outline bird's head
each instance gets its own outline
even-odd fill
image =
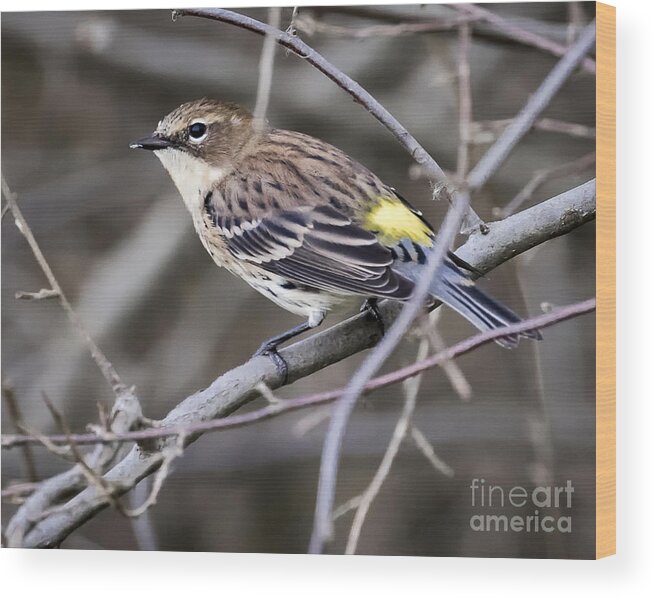
[[[254,125],[254,120],[251,114],[237,105],[205,99],[184,103],[162,119],[153,134],[131,143],[130,147],[153,151],[160,160],[171,176],[189,207],[195,206],[197,192],[209,189],[229,171],[249,141],[255,139],[258,129]]]
[[[131,143],[129,147],[154,151],[161,159],[164,152],[181,152],[202,160],[211,165],[219,165],[235,157],[253,134],[253,118],[251,114],[237,105],[208,99],[202,99],[183,104],[163,118],[152,135]]]

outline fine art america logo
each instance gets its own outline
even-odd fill
[[[565,486],[537,486],[530,489],[520,486],[507,487],[489,484],[484,479],[476,479],[471,480],[471,505],[478,512],[470,518],[470,526],[473,531],[484,532],[570,533],[572,529],[571,512],[574,488],[568,479]]]

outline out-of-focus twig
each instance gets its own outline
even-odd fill
[[[50,289],[42,289],[37,292],[32,292],[20,291],[15,293],[15,299],[24,300],[41,300],[54,299],[60,297],[57,291]]]
[[[2,396],[8,409],[9,415],[16,433],[24,429],[24,423],[20,407],[16,399],[13,387],[7,381],[2,380]],[[22,451],[23,459],[27,480],[31,482],[38,480],[38,475],[35,463],[34,456],[30,447],[25,446]]]
[[[471,397],[472,391],[470,384],[455,361],[447,361],[442,366],[444,373],[456,394],[463,401],[469,401]],[[426,329],[425,334],[431,345],[434,352],[439,352],[443,350],[447,347],[437,328],[436,324],[441,312],[439,311],[434,311],[430,313]]]
[[[551,71],[546,77],[518,114],[492,146],[470,172],[467,178],[467,182],[471,190],[476,190],[482,187],[504,162],[519,141],[532,127],[535,121],[561,88],[576,67],[591,49],[595,41],[596,28],[594,21],[586,27],[576,42]]]
[[[15,220],[16,226],[25,238],[50,285],[50,290],[57,295],[59,302],[79,335],[86,345],[92,357],[105,378],[117,395],[132,393],[130,389],[124,384],[113,366],[89,334],[62,290],[19,207],[16,196],[8,186],[3,175],[2,180],[2,193],[4,194]]]
[[[574,137],[592,140],[596,138],[596,132],[594,127],[548,118],[541,118],[536,120],[532,127],[536,130],[548,132],[559,133]],[[470,144],[481,144],[492,143],[497,137],[501,135],[508,125],[512,124],[512,119],[500,119],[502,120],[480,121],[471,123],[471,127]]]
[[[416,446],[437,471],[447,477],[452,478],[454,475],[454,470],[437,455],[433,447],[419,428],[415,424],[411,428],[411,436]]]
[[[530,180],[505,207],[498,211],[497,217],[504,218],[515,212],[526,202],[530,199],[543,184],[559,177],[564,177],[581,172],[589,168],[595,164],[596,156],[595,151],[583,156],[572,162],[569,162],[549,168],[540,169],[535,172]]]
[[[457,63],[457,71],[459,106],[459,141],[457,159],[457,179],[460,183],[465,180],[469,167],[469,160],[470,128],[472,120],[472,105],[470,59],[471,29],[469,23],[461,23],[458,28]]]
[[[581,2],[575,1],[567,2],[567,9],[569,21],[567,29],[567,44],[572,44],[577,37],[580,30],[584,27],[585,15]]]
[[[462,24],[473,19],[465,15],[451,18],[433,19],[426,22],[406,22],[384,25],[375,25],[355,28],[330,24],[315,18],[308,14],[303,14],[294,21],[298,30],[310,36],[317,34],[324,34],[336,37],[345,37],[359,39],[385,37],[393,37],[412,34],[427,33],[452,30]]]
[[[255,107],[253,113],[256,123],[260,126],[264,125],[272,87],[276,42],[269,30],[265,35],[259,65],[259,75]],[[281,7],[271,7],[269,10],[269,24],[271,28],[279,29],[281,16]]]
[[[420,386],[422,375],[420,374],[413,378],[406,379],[404,387],[405,399],[400,417],[399,417],[388,445],[379,466],[365,491],[360,495],[352,525],[349,534],[345,554],[351,555],[355,553],[362,527],[370,507],[380,490],[390,471],[391,467],[409,428],[416,404],[416,400]],[[429,347],[428,339],[423,339],[420,343],[416,361],[421,361],[426,359]]]
[[[452,4],[451,7],[462,14],[464,14],[486,22],[494,28],[508,37],[514,40],[522,43],[548,52],[556,56],[561,57],[567,53],[568,48],[558,43],[548,39],[534,32],[530,32],[523,28],[510,22],[504,18],[481,6],[472,4],[463,3],[459,4]],[[583,69],[594,75],[596,71],[596,66],[595,61],[589,58],[585,58],[582,62]]]

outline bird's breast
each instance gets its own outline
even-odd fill
[[[210,190],[226,176],[228,169],[209,164],[203,160],[192,155],[185,151],[173,148],[155,151],[155,153],[169,174],[180,193],[185,204],[195,220],[202,216],[204,196]]]

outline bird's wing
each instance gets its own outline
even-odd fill
[[[375,235],[358,226],[349,218],[328,205],[311,207],[299,207],[295,209],[268,211],[267,215],[248,221],[244,221],[223,231],[227,249],[236,259],[256,265],[264,270],[284,277],[294,282],[339,293],[345,292],[371,296],[406,299],[411,293],[414,284],[391,269],[393,258],[392,252],[379,243]]]

